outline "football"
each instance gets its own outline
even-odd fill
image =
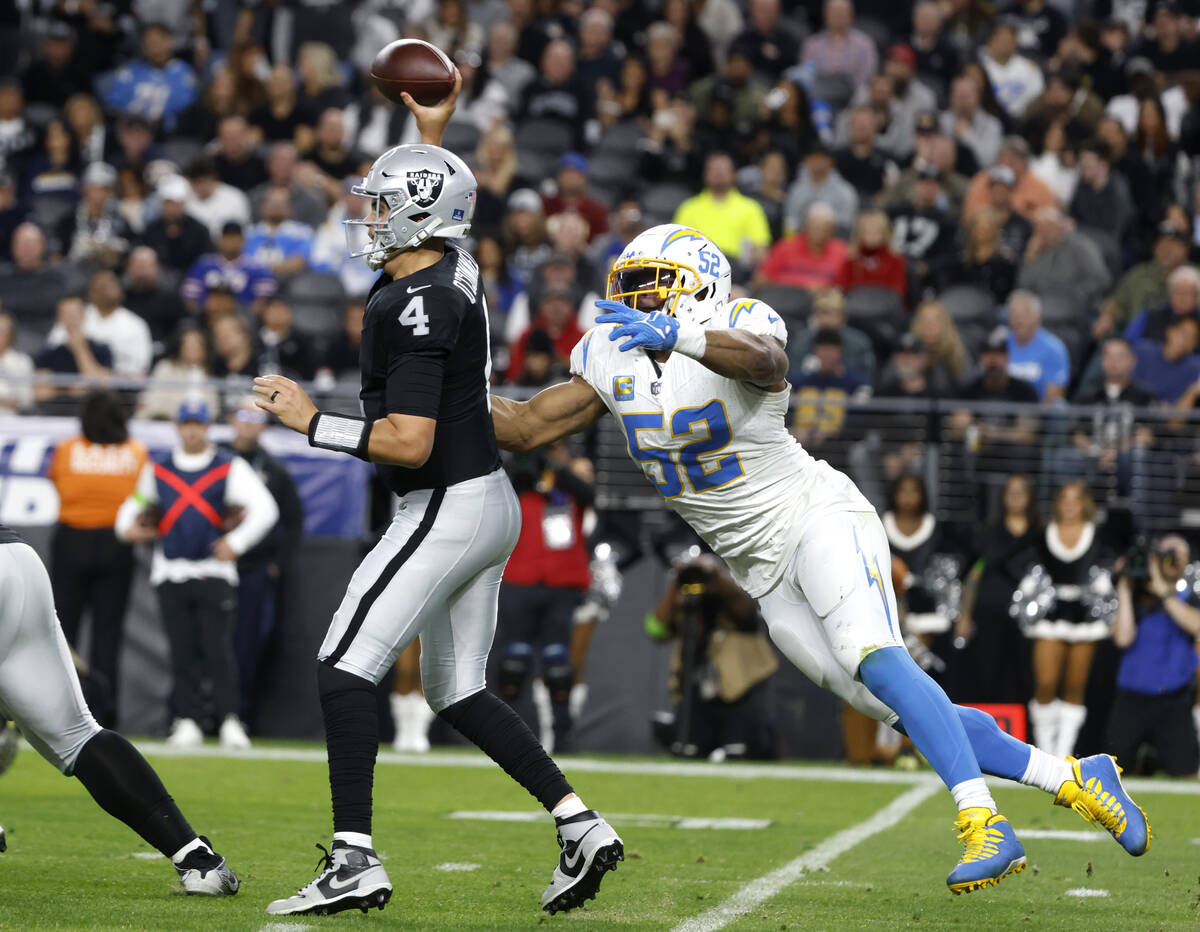
[[[376,56],[371,67],[371,75],[382,94],[395,103],[402,104],[401,92],[407,91],[417,103],[426,106],[435,104],[444,99],[453,89],[455,80],[454,65],[445,53],[430,43],[416,39],[401,39],[388,44]]]

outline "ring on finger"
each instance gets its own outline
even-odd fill
[[[274,403],[277,397],[280,393],[280,390],[275,390],[271,395],[268,402]]]

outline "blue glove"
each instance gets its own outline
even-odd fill
[[[674,348],[678,339],[679,323],[673,316],[660,312],[647,313],[633,309],[619,302],[610,300],[596,301],[596,306],[605,312],[597,317],[596,324],[616,324],[609,336],[610,341],[625,340],[618,348],[623,352],[639,347],[652,351],[668,351]]]

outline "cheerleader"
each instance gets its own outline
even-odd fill
[[[917,636],[928,647],[936,636],[949,630],[951,619],[939,613],[934,598],[922,585],[922,575],[934,555],[949,551],[942,527],[929,509],[927,492],[921,480],[914,475],[904,475],[895,480],[888,497],[888,510],[884,513],[883,521],[893,556],[901,559],[909,571],[903,603],[905,607],[905,626],[907,631]]]
[[[1056,604],[1049,617],[1032,625],[1025,633],[1033,640],[1034,696],[1029,707],[1035,745],[1057,757],[1070,756],[1087,715],[1084,698],[1097,641],[1109,637],[1109,623],[1087,617],[1082,598],[1090,568],[1100,563],[1101,549],[1098,530],[1094,523],[1095,503],[1083,482],[1071,481],[1061,487],[1054,501],[1053,517],[1038,544],[1038,559],[1054,585]]]

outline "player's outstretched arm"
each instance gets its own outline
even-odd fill
[[[425,144],[440,146],[443,133],[455,109],[456,102],[462,86],[462,75],[455,66],[455,81],[454,88],[448,96],[436,104],[429,106],[420,105],[406,92],[401,93],[404,103],[413,114],[420,134],[420,141]]]
[[[432,449],[436,425],[435,419],[413,415],[393,414],[369,423],[362,417],[319,411],[303,389],[295,382],[281,375],[257,376],[254,386],[257,406],[277,417],[283,425],[309,436],[310,445],[346,452],[373,463],[418,468],[427,461]]]
[[[544,389],[528,401],[521,402],[492,394],[490,401],[497,443],[503,449],[520,452],[534,449],[589,427],[605,413],[604,404],[592,387],[580,376],[573,376],[571,380]]]

